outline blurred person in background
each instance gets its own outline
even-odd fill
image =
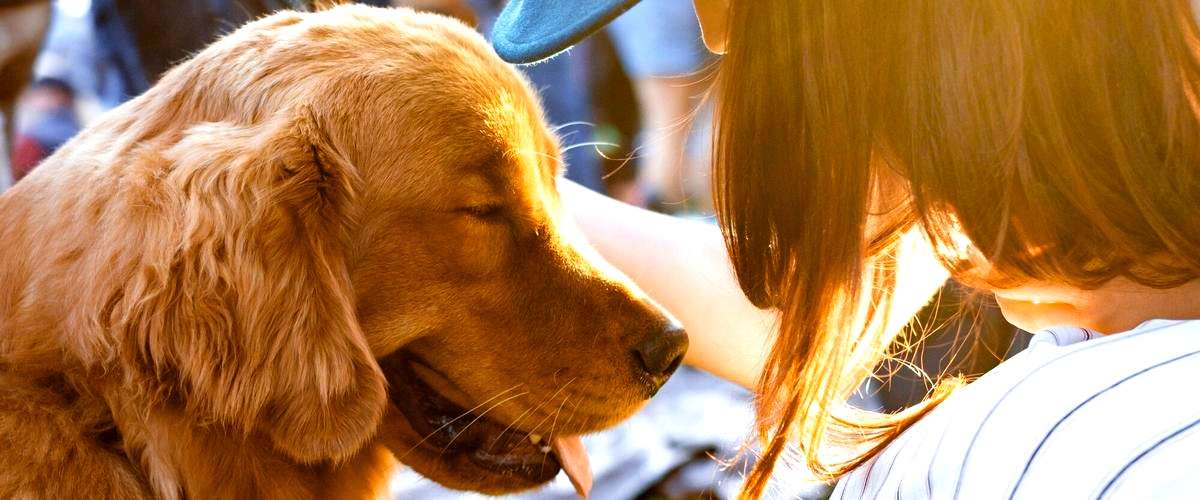
[[[634,87],[636,112],[641,122],[633,157],[621,162],[621,169],[629,165],[638,169],[632,185],[612,185],[601,180],[602,170],[597,150],[596,135],[593,131],[597,114],[592,96],[595,86],[608,75],[595,74],[605,66],[595,58],[606,56],[590,41],[582,41],[556,57],[521,68],[539,90],[550,123],[559,127],[567,165],[567,178],[598,192],[614,187],[613,195],[622,199],[666,214],[706,207],[707,184],[694,194],[684,186],[688,174],[693,171],[685,145],[691,131],[692,120],[700,111],[699,97],[706,89],[700,72],[711,59],[704,47],[689,2],[677,0],[645,0],[613,22],[606,33],[616,51],[617,60]],[[497,14],[506,0],[470,0],[479,16],[481,32],[490,33]],[[427,0],[416,4],[438,2]]]
[[[33,68],[34,83],[28,87],[18,103],[17,137],[14,142],[13,165],[15,181],[20,179],[74,135],[90,120],[106,109],[120,103],[124,99],[114,99],[107,103],[102,101],[106,89],[114,88],[114,79],[120,76],[103,56],[104,52],[95,40],[91,12],[91,2],[87,0],[59,0],[54,2],[50,26]]]
[[[13,177],[10,165],[10,155],[15,133],[16,114],[15,109],[19,96],[31,79],[35,59],[50,21],[50,0],[0,0],[0,193],[13,184]]]
[[[75,111],[75,93],[71,86],[64,81],[46,77],[37,81],[27,89],[21,99],[22,123],[18,125],[19,132],[14,142],[12,158],[12,168],[14,181],[18,181],[31,171],[39,163],[65,143],[79,131],[81,126]]]
[[[706,188],[694,194],[687,189],[686,176],[694,171],[685,146],[691,130],[692,119],[700,112],[700,97],[706,89],[700,72],[710,60],[710,54],[703,45],[699,28],[690,2],[678,0],[643,0],[611,22],[607,30],[626,73],[632,80],[642,121],[642,128],[637,147],[637,173],[633,191],[625,195],[623,199],[658,212],[669,213],[692,211],[705,205],[700,200],[707,197]]]
[[[156,0],[59,0],[54,2],[55,12],[44,46],[39,43],[31,45],[30,69],[34,70],[31,57],[42,47],[35,70],[40,82],[22,101],[20,123],[19,150],[14,151],[13,170],[3,167],[3,174],[15,173],[18,180],[80,129],[81,124],[102,111],[115,107],[146,90],[169,68],[244,23],[277,10],[289,8],[312,9],[311,0],[178,0],[167,2]],[[50,1],[0,0],[0,26],[17,21],[3,17],[8,3],[49,7]],[[28,75],[6,72],[0,90],[0,99],[17,82],[27,81]],[[5,42],[13,36],[0,32],[0,56],[5,55]],[[388,6],[391,0],[364,0],[359,3]],[[5,178],[0,174],[0,191],[5,185]]]
[[[275,11],[289,8],[307,10],[312,8],[313,0],[175,0],[168,2],[157,0],[92,0],[97,26],[99,44],[111,51],[110,57],[115,60],[126,74],[126,98],[138,95],[155,82],[166,70],[225,34],[247,22]],[[389,6],[390,0],[363,0],[358,2],[378,6]]]

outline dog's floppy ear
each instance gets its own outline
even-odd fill
[[[355,169],[338,153],[307,107],[285,113],[263,125],[247,127],[218,122],[193,127],[163,155],[170,169],[160,181],[166,238],[148,237],[139,296],[125,297],[124,326],[128,335],[124,359],[155,381],[166,397],[211,421],[247,432],[264,431],[281,451],[303,462],[345,458],[371,437],[386,405],[384,380],[357,322],[351,285],[345,259],[357,181]]]

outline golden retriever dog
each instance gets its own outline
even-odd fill
[[[567,226],[554,188],[561,169],[559,150],[526,80],[496,57],[481,37],[455,20],[408,10],[342,6],[315,13],[283,12],[248,24],[171,70],[151,90],[99,119],[0,199],[0,498],[333,498],[381,495],[394,459],[449,487],[501,494],[539,486],[565,468],[580,484],[588,481],[578,436],[620,422],[653,395],[680,362],[687,338],[653,305],[595,257]]]

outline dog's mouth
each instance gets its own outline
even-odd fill
[[[461,407],[443,395],[454,384],[419,358],[402,352],[390,369],[401,371],[404,383],[394,379],[389,388],[391,400],[421,439],[414,446],[444,459],[451,456],[462,459],[482,470],[520,485],[532,487],[554,480],[560,470],[565,471],[579,494],[586,497],[592,478],[587,456],[579,436],[560,436],[532,434],[486,416],[492,406],[504,400],[502,395],[470,409]]]

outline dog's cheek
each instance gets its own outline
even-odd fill
[[[360,316],[360,323],[366,339],[374,357],[381,357],[390,355],[412,342],[434,330],[425,315],[409,313],[402,310],[399,303],[385,299],[378,306],[373,303],[362,308],[372,311]],[[396,310],[380,309],[390,303],[397,304]]]
[[[486,279],[500,271],[510,259],[510,238],[505,223],[475,219],[471,217],[460,217],[452,224],[462,237],[453,241],[446,241],[444,246],[440,246],[441,252],[450,254],[444,263],[453,265],[446,270],[449,274],[471,279]]]

